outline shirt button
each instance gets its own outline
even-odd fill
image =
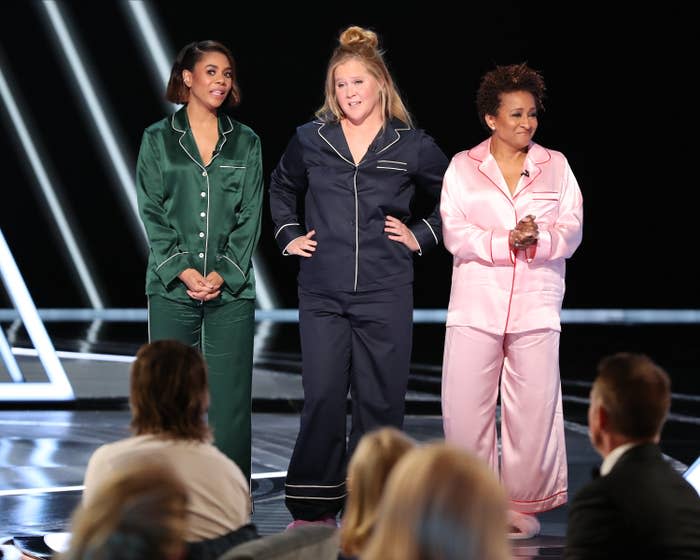
[[[205,234],[204,232],[200,232],[199,235],[200,238],[202,238],[206,235]]]
[[[205,171],[203,171],[202,174],[202,176],[206,177],[207,176],[207,172]]]
[[[204,257],[204,253],[200,252],[199,254],[199,258],[203,258]]]
[[[202,191],[200,194],[201,197],[204,198],[206,197],[206,192]]]
[[[206,211],[205,213],[204,211],[200,213],[201,218],[202,217],[205,217],[206,215]]]

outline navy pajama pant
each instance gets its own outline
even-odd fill
[[[402,428],[412,344],[413,321],[413,299],[412,284],[400,287],[362,292],[324,292],[299,289],[299,323],[302,353],[302,377],[304,400],[299,432],[289,466],[286,482],[286,506],[295,519],[316,520],[337,514],[342,510],[346,494],[346,465],[360,438],[367,432],[383,426]],[[347,437],[347,399],[349,389],[351,398],[351,429]]]

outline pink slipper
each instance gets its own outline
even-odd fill
[[[338,527],[337,521],[335,517],[329,517],[331,516],[318,520],[308,521],[310,520],[297,519],[293,521],[287,525],[286,530],[288,530],[304,525],[328,525],[334,527]]]
[[[541,526],[535,515],[526,514],[510,510],[508,512],[508,523],[511,529],[507,535],[509,539],[516,540],[531,539],[540,533]]]

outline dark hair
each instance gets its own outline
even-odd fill
[[[618,353],[602,359],[598,366],[598,373],[593,385],[593,393],[600,398],[602,406],[608,413],[611,429],[631,439],[652,439],[659,435],[670,407],[670,379],[667,373],[644,354]]]
[[[210,440],[211,434],[205,418],[208,405],[208,387],[206,363],[197,349],[175,340],[161,340],[145,344],[138,351],[131,368],[130,393],[130,403],[132,411],[131,429],[136,435],[149,434],[157,434],[166,437],[204,441]]]
[[[545,96],[546,87],[543,78],[539,72],[528,67],[526,63],[499,66],[483,75],[476,96],[476,103],[479,119],[482,125],[490,133],[491,131],[485,121],[485,115],[496,116],[501,103],[501,94],[519,91],[524,91],[533,94],[538,112],[544,110],[543,100]]]
[[[241,95],[237,79],[235,60],[230,50],[220,42],[211,40],[192,42],[184,46],[178,54],[173,64],[165,95],[167,100],[173,103],[187,104],[189,96],[189,89],[184,83],[182,75],[183,70],[193,71],[195,64],[208,52],[219,52],[228,58],[232,73],[232,80],[231,89],[225,103],[230,107],[235,107],[240,103]]]

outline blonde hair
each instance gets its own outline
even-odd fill
[[[384,427],[367,433],[361,438],[350,460],[348,467],[348,484],[349,492],[341,526],[340,539],[341,550],[347,556],[356,556],[361,552],[377,521],[377,508],[387,479],[394,466],[402,456],[416,445],[415,441],[398,429],[391,427]]]
[[[408,452],[399,462],[390,475],[379,508],[376,526],[362,554],[362,560],[504,560],[510,558],[510,547],[507,537],[507,502],[505,493],[495,475],[482,460],[467,452],[441,442],[418,447]]]
[[[162,463],[149,462],[129,465],[114,474],[100,486],[89,504],[80,504],[73,514],[71,522],[71,537],[69,550],[59,556],[59,560],[137,560],[144,558],[163,560],[184,556],[187,507],[187,492],[185,486],[170,467]]]
[[[325,100],[323,106],[316,111],[316,117],[324,121],[339,121],[345,116],[337,101],[335,92],[334,73],[337,67],[351,59],[355,59],[363,64],[368,72],[377,80],[380,91],[381,110],[384,121],[390,120],[393,116],[412,127],[412,119],[400,96],[383,58],[383,51],[378,49],[378,35],[373,31],[356,26],[350,26],[339,35],[339,44],[334,51],[328,65],[325,86]]]

